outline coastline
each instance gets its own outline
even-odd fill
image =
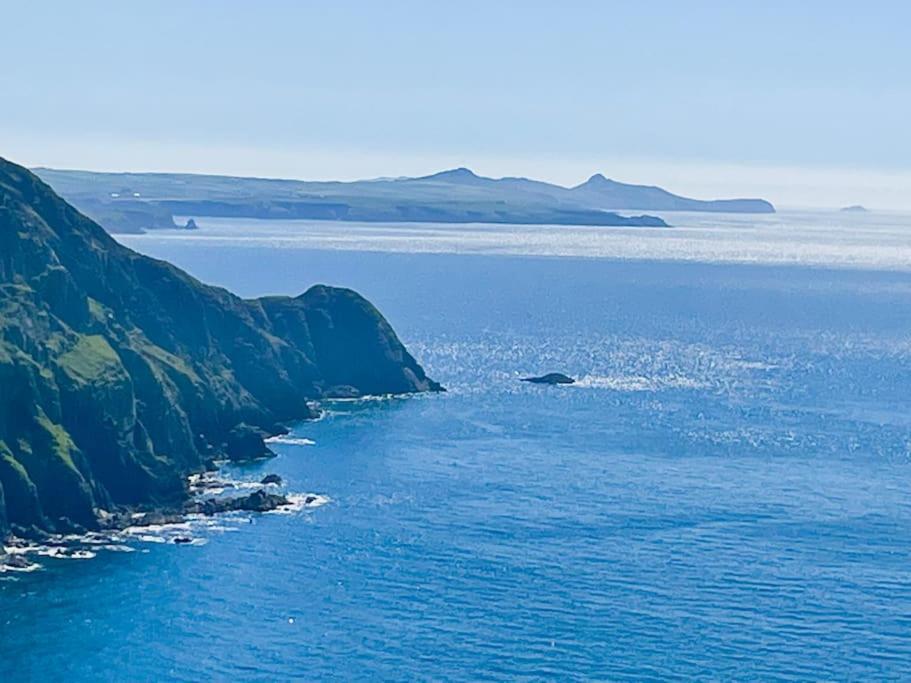
[[[320,507],[332,501],[326,494],[289,492],[280,484],[219,476],[220,472],[203,472],[187,476],[188,498],[182,507],[164,506],[151,506],[147,509],[99,514],[100,529],[68,534],[31,534],[27,536],[12,534],[0,546],[0,575],[32,572],[42,570],[47,559],[94,559],[99,552],[137,552],[137,544],[170,543],[177,545],[202,545],[208,542],[208,533],[229,530],[231,523],[248,522],[252,515],[269,514],[291,514]],[[206,509],[206,503],[217,501],[217,508]],[[250,501],[261,501],[259,506]]]
[[[333,500],[323,493],[289,491],[280,477],[271,473],[260,479],[233,478],[224,473],[227,465],[245,466],[268,461],[277,456],[268,445],[312,446],[317,443],[310,438],[292,436],[294,430],[277,423],[272,430],[263,433],[262,444],[269,454],[238,458],[221,457],[207,460],[205,468],[188,473],[185,478],[185,498],[174,503],[148,504],[111,510],[96,509],[98,528],[75,528],[62,533],[37,529],[15,529],[0,541],[0,578],[42,570],[46,559],[94,559],[99,552],[135,552],[140,549],[131,544],[149,544],[202,545],[208,542],[207,533],[231,530],[228,524],[244,520],[248,524],[254,515],[275,514],[293,514],[322,507]],[[418,396],[423,392],[402,394],[369,395],[346,398],[332,398],[310,404],[312,416],[291,421],[295,424],[312,424],[326,417],[332,404],[350,405],[368,402],[372,403]],[[273,476],[279,482],[265,481]],[[441,387],[436,394],[447,391]]]

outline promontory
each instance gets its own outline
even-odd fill
[[[244,300],[223,289],[205,285],[170,264],[137,254],[112,239],[101,227],[73,208],[28,170],[0,158],[0,534],[93,529],[106,511],[182,503],[188,496],[187,477],[224,453],[238,427],[267,434],[281,432],[281,424],[314,416],[313,402],[343,386],[348,394],[397,394],[440,390],[401,343],[387,321],[367,300],[349,290],[316,285],[299,296]]]

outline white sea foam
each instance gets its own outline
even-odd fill
[[[7,573],[30,573],[42,569],[42,567],[39,563],[31,562],[23,566],[14,566],[0,562],[0,575]]]
[[[44,547],[42,545],[30,543],[26,543],[24,544],[19,544],[12,546],[5,547],[4,550],[7,555],[21,555],[36,552]]]
[[[285,436],[280,435],[267,438],[265,441],[268,444],[279,444],[299,446],[311,446],[316,444],[316,442],[309,438]]]
[[[136,541],[147,543],[165,543],[167,540],[162,536],[149,533],[139,533],[139,528],[128,530]]]
[[[114,552],[131,553],[136,551],[136,549],[128,545],[122,544],[106,544],[100,546],[100,549],[110,552]]]
[[[239,531],[239,527],[223,525],[224,524],[212,524],[206,526],[207,531],[218,533],[224,533],[235,532]]]
[[[0,547],[0,556],[37,557],[81,560],[95,558],[100,551],[127,553],[149,551],[130,544],[175,544],[193,546],[204,546],[209,540],[201,534],[235,532],[241,530],[238,525],[252,523],[255,514],[247,511],[233,511],[211,517],[200,514],[188,514],[183,521],[164,524],[142,525],[135,524],[118,531],[104,532],[89,532],[85,534],[50,535],[45,545],[13,537],[8,546]],[[288,494],[289,504],[270,512],[274,514],[290,514],[320,507],[331,500],[326,496],[315,494]],[[204,484],[216,481],[212,474],[200,474],[189,477],[190,485],[201,487],[201,491],[209,495],[228,487],[217,487],[207,488]],[[263,488],[262,484],[256,481],[218,479],[218,483],[229,484],[231,489],[259,490]],[[29,562],[21,567],[0,562],[0,573],[37,571],[42,565],[36,562]],[[134,513],[129,516],[134,522],[142,519],[146,513]],[[103,519],[106,514],[98,514]]]
[[[47,547],[40,550],[35,554],[56,559],[72,559],[77,560],[88,559],[92,559],[96,557],[96,553],[92,551],[84,549],[55,546],[56,547]]]
[[[299,512],[306,509],[315,509],[332,501],[328,496],[313,494],[289,494],[287,498],[290,504],[271,511],[271,514],[291,514]]]
[[[400,400],[411,397],[409,395],[395,394],[378,394],[376,395],[370,395],[347,398],[338,398],[328,399],[324,402],[328,404],[362,403],[385,402]]]

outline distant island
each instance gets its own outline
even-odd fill
[[[840,209],[841,212],[850,213],[870,213],[869,209],[861,205],[851,205]]]
[[[75,210],[28,170],[0,158],[0,565],[4,563],[3,542],[9,534],[38,539],[48,532],[81,533],[145,511],[151,523],[160,523],[162,511],[214,513],[229,509],[265,510],[283,504],[284,498],[264,491],[221,503],[192,502],[188,477],[213,468],[214,460],[254,458],[270,454],[264,439],[286,431],[285,423],[317,416],[313,401],[326,397],[396,394],[442,390],[405,349],[386,320],[370,303],[351,290],[316,285],[297,297],[274,296],[245,301],[221,288],[206,286],[170,264],[137,254],[114,240],[101,227]]]
[[[344,182],[327,182],[166,173],[107,173],[39,168],[33,171],[78,209],[114,233],[127,233],[178,227],[174,217],[219,217],[269,219],[317,219],[321,220],[602,226],[611,227],[668,227],[664,219],[653,215],[622,215],[618,212],[688,211],[748,213],[774,213],[773,205],[762,199],[697,200],[675,195],[661,188],[622,183],[597,174],[578,186],[569,188],[521,177],[487,178],[463,167],[426,176]]]

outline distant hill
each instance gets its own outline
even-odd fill
[[[583,184],[572,188],[571,192],[585,202],[606,209],[629,209],[709,212],[746,213],[774,213],[775,209],[770,202],[760,199],[699,200],[683,197],[673,194],[659,187],[627,184],[606,178],[600,174],[595,174]]]
[[[840,209],[841,212],[848,213],[869,213],[869,209],[861,205],[851,205]]]
[[[107,173],[39,168],[34,172],[75,206],[114,232],[130,232],[174,226],[173,216],[198,216],[337,220],[344,221],[419,221],[449,223],[545,224],[638,227],[667,227],[665,221],[653,215],[619,215],[618,211],[714,211],[772,213],[775,207],[761,199],[699,200],[678,196],[660,188],[619,183],[599,174],[573,189],[525,178],[509,177],[496,179],[480,176],[463,167],[421,177],[337,182],[162,173]]]

